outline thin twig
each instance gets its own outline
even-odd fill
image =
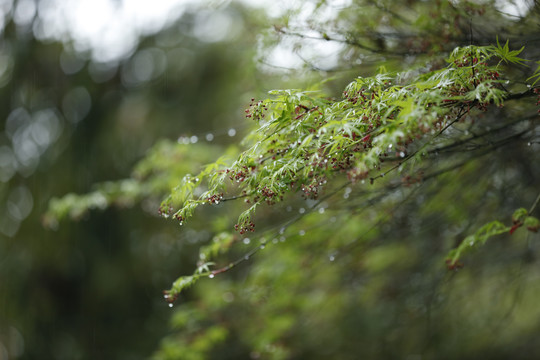
[[[539,193],[535,201],[528,212],[528,214],[531,214],[533,212],[540,201],[540,193]]]

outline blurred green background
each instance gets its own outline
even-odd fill
[[[323,87],[332,96],[340,96],[343,86],[355,76],[371,74],[382,64],[390,71],[436,65],[454,46],[493,43],[497,34],[518,49],[524,45],[527,58],[538,60],[540,6],[537,2],[360,1],[249,2],[219,1],[183,3],[159,20],[137,28],[138,15],[127,16],[130,1],[98,2],[110,12],[100,21],[90,11],[84,23],[69,27],[78,12],[55,1],[1,1],[0,82],[0,359],[333,359],[540,358],[538,235],[524,232],[495,241],[472,258],[460,272],[447,272],[443,259],[447,251],[488,220],[507,221],[515,208],[530,206],[539,190],[540,179],[538,134],[490,153],[487,158],[471,154],[467,166],[426,182],[404,202],[392,193],[385,198],[365,197],[361,187],[344,189],[344,193],[275,238],[275,244],[232,272],[199,283],[183,295],[171,310],[161,295],[179,275],[191,273],[196,266],[199,248],[234,222],[229,205],[203,211],[185,228],[157,216],[159,201],[176,179],[236,147],[251,125],[242,112],[252,98],[264,98],[271,88],[301,88],[331,78]],[[142,197],[117,199],[112,208],[94,198],[96,211],[79,213],[78,220],[43,224],[50,199],[72,193],[88,193],[97,188],[95,184],[143,175],[132,169],[154,147],[159,165],[173,174]],[[537,112],[529,100],[489,112],[466,131],[477,131]],[[261,226],[272,227],[306,207],[301,197],[258,215]],[[450,163],[454,153],[430,158],[435,165]],[[241,256],[249,247],[243,240],[228,257]],[[96,31],[91,39],[74,30],[86,26]],[[531,69],[516,68],[510,73],[521,80]]]

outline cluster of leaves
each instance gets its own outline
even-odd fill
[[[359,77],[347,86],[341,99],[327,98],[322,92],[289,90],[271,92],[272,98],[252,103],[246,112],[248,117],[256,122],[257,126],[244,140],[245,151],[238,155],[234,162],[229,163],[223,158],[209,165],[196,176],[188,175],[162,204],[161,211],[167,216],[171,215],[182,223],[192,215],[198,206],[241,198],[251,205],[239,217],[235,227],[241,234],[254,230],[254,214],[261,203],[273,204],[285,200],[287,194],[301,192],[307,199],[318,199],[331,180],[338,174],[346,174],[350,185],[368,179],[370,183],[394,171],[414,173],[415,166],[422,162],[425,148],[434,144],[438,137],[454,124],[477,112],[485,111],[490,106],[503,106],[506,97],[524,94],[510,94],[505,88],[504,63],[523,64],[525,60],[518,57],[521,50],[509,51],[508,42],[503,46],[471,46],[456,48],[447,59],[448,65],[430,72],[414,71],[393,74],[380,70],[378,75],[371,77]],[[173,300],[181,290],[202,276],[212,276],[235,265],[231,264],[225,268],[205,272],[198,269],[195,275],[180,278],[166,294]],[[474,243],[483,243],[487,238],[508,229],[499,223],[491,223],[474,235]],[[463,251],[461,247],[449,256],[452,267]]]
[[[486,243],[488,239],[494,236],[506,233],[512,234],[520,227],[525,226],[529,232],[537,232],[540,228],[540,220],[537,218],[529,215],[535,207],[534,205],[530,211],[524,208],[517,209],[512,216],[512,226],[507,226],[498,221],[493,221],[483,226],[473,234],[466,237],[457,248],[450,251],[447,257],[446,262],[450,269],[456,269],[461,267],[464,265],[458,260],[466,253]]]
[[[217,147],[199,144],[192,144],[188,145],[177,143],[167,140],[162,140],[154,146],[144,159],[135,166],[131,178],[118,181],[111,181],[97,184],[95,190],[88,194],[80,195],[72,193],[59,198],[51,199],[48,211],[43,217],[44,225],[51,228],[56,228],[59,221],[66,217],[74,220],[78,220],[85,216],[89,210],[98,209],[104,209],[112,205],[123,207],[129,207],[142,200],[158,204],[147,206],[154,211],[162,199],[177,183],[178,179],[183,177],[187,173],[196,171],[203,164],[215,159],[219,151]],[[199,150],[204,147],[204,151]]]
[[[188,175],[163,204],[164,213],[171,207],[182,206],[173,216],[182,221],[190,217],[197,206],[211,202],[226,190],[228,178],[235,183],[243,196],[254,205],[240,216],[240,225],[248,220],[255,207],[263,202],[271,204],[283,200],[283,195],[291,190],[302,190],[308,198],[317,198],[320,187],[324,185],[327,178],[338,172],[346,172],[352,182],[367,178],[375,170],[380,170],[385,157],[394,154],[405,161],[413,156],[409,151],[409,145],[426,134],[433,135],[465,116],[475,107],[482,109],[491,103],[501,105],[506,94],[499,78],[500,64],[491,64],[495,58],[516,62],[516,58],[503,56],[496,47],[476,47],[457,48],[449,58],[450,63],[448,67],[429,73],[411,77],[411,73],[397,74],[382,73],[370,78],[359,78],[348,85],[341,100],[329,99],[317,92],[285,90],[271,92],[275,97],[255,104],[248,110],[258,124],[257,129],[246,137],[244,144],[249,147],[229,167],[222,159],[210,165],[195,177]],[[193,190],[202,185],[209,189],[198,197],[194,196]],[[260,108],[269,109],[270,114],[265,118]]]
[[[409,186],[422,181],[425,176],[421,167],[428,147],[438,143],[440,135],[458,123],[493,106],[503,106],[506,98],[534,94],[538,89],[532,88],[523,93],[510,93],[505,88],[504,70],[507,63],[525,64],[519,55],[522,50],[509,50],[508,42],[503,46],[497,42],[497,46],[470,46],[457,48],[449,55],[446,66],[430,71],[412,70],[401,73],[389,73],[382,67],[374,77],[358,77],[346,87],[341,99],[329,98],[319,91],[280,90],[271,92],[272,98],[251,102],[245,117],[255,123],[255,128],[243,141],[247,149],[239,154],[234,147],[215,162],[219,150],[202,144],[179,144],[169,141],[160,142],[136,167],[131,179],[99,184],[94,192],[84,195],[69,194],[60,199],[53,199],[43,222],[52,227],[63,217],[80,218],[90,209],[107,207],[113,205],[129,206],[138,201],[155,201],[173,189],[159,208],[159,215],[175,218],[182,224],[202,205],[216,206],[225,201],[243,199],[249,206],[239,216],[234,228],[241,235],[255,231],[255,213],[261,204],[272,205],[285,200],[295,193],[300,193],[306,199],[322,201],[326,195],[322,196],[340,174],[347,179],[346,185],[372,183],[393,172],[403,173],[401,184]],[[164,292],[165,299],[172,304],[181,292],[202,277],[212,277],[233,267],[265,246],[265,241],[239,260],[221,268],[213,269],[215,257],[228,251],[239,238],[230,232],[221,232],[214,236],[212,242],[200,250],[198,267],[192,275],[179,277],[170,289]],[[499,222],[489,223],[467,238],[446,257],[449,268],[458,268],[463,254],[495,235],[514,230],[524,224],[531,229],[532,217],[517,220],[511,228]],[[191,175],[205,163],[209,163],[196,175]],[[200,152],[195,147],[205,146]]]
[[[521,94],[510,94],[505,88],[504,68],[507,63],[522,65],[526,62],[519,56],[523,49],[511,51],[507,42],[502,45],[498,41],[496,46],[471,46],[455,48],[447,59],[447,65],[431,71],[415,70],[399,73],[389,73],[382,67],[374,77],[358,77],[346,87],[341,99],[331,98],[319,91],[280,90],[271,92],[272,98],[258,101],[252,100],[245,117],[255,123],[255,128],[244,140],[245,151],[239,154],[234,149],[214,162],[218,152],[205,145],[204,151],[197,151],[198,144],[183,145],[168,141],[160,142],[135,168],[132,179],[98,184],[94,192],[84,195],[69,194],[60,199],[53,199],[44,220],[45,224],[53,228],[62,217],[81,218],[90,209],[103,209],[113,204],[127,206],[150,197],[155,201],[173,189],[159,208],[160,215],[176,218],[182,225],[200,205],[217,205],[224,201],[242,198],[249,206],[239,217],[234,227],[240,235],[255,231],[254,215],[261,204],[271,205],[285,200],[290,193],[301,193],[305,199],[317,200],[337,174],[346,175],[349,184],[373,182],[392,172],[403,172],[406,185],[422,181],[422,171],[415,172],[415,167],[422,163],[426,148],[434,143],[443,132],[474,113],[484,111],[491,105],[502,106],[506,97]],[[219,270],[210,270],[212,257],[227,251],[237,238],[229,233],[222,233],[215,236],[211,244],[201,250],[199,266],[193,275],[179,278],[165,294],[167,301],[173,302],[180,292],[204,276],[212,276],[233,267],[234,262]],[[448,255],[449,267],[459,267],[459,257],[468,249],[485,242],[489,237],[512,230],[498,222],[491,222],[462,242],[460,246]],[[204,163],[209,163],[196,175],[191,175]]]

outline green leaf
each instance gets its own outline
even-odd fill
[[[538,66],[534,72],[534,74],[526,80],[527,82],[533,79],[535,79],[533,83],[531,84],[532,86],[536,85],[537,82],[540,81],[540,61],[538,61],[535,63],[539,65]]]
[[[503,61],[523,65],[527,60],[517,57],[524,49],[524,45],[520,50],[509,50],[509,40],[507,40],[504,46],[500,45],[498,37],[496,38],[497,46],[495,50],[497,54],[501,59]]]
[[[514,224],[519,223],[523,223],[523,222],[528,215],[528,213],[527,209],[523,208],[519,208],[513,213],[512,217],[512,221]]]
[[[525,218],[524,223],[524,224],[529,231],[536,232],[540,229],[540,220],[537,218],[530,216],[529,216]]]
[[[484,225],[472,235],[467,236],[456,249],[451,250],[447,255],[446,259],[449,266],[453,266],[458,263],[459,259],[465,254],[480,245],[484,245],[488,239],[494,236],[502,234],[508,232],[511,228],[505,225],[498,221],[494,221]]]

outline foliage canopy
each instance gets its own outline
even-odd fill
[[[255,231],[254,219],[257,207],[264,203],[271,205],[284,201],[290,193],[301,193],[305,199],[315,200],[306,212],[322,209],[320,197],[327,199],[342,189],[369,180],[369,185],[397,172],[400,179],[383,184],[386,191],[419,182],[465,165],[469,159],[454,159],[442,169],[424,163],[428,155],[466,146],[480,137],[504,130],[500,126],[480,135],[446,134],[453,127],[464,126],[492,106],[503,107],[506,101],[539,96],[540,90],[529,85],[520,92],[511,92],[503,86],[511,81],[505,74],[507,64],[524,65],[527,60],[517,57],[522,50],[510,51],[507,43],[502,47],[497,41],[497,46],[468,46],[454,49],[446,61],[449,65],[429,72],[410,69],[399,73],[386,73],[383,68],[374,77],[358,77],[345,88],[342,99],[331,98],[319,90],[271,90],[272,98],[259,101],[252,100],[245,117],[255,122],[256,128],[246,136],[242,145],[248,149],[238,154],[228,154],[207,165],[197,175],[185,174],[180,184],[175,186],[169,180],[187,172],[185,167],[173,166],[188,148],[164,143],[137,166],[134,176],[140,179],[104,184],[94,193],[80,197],[69,196],[52,202],[49,220],[69,214],[76,219],[86,209],[106,206],[111,202],[133,201],[174,188],[158,210],[165,217],[171,216],[182,224],[191,217],[198,206],[242,199],[249,205],[239,216],[235,228],[240,236]],[[474,235],[467,237],[457,249],[452,250],[447,260],[450,267],[456,266],[461,254],[478,243],[484,243],[491,236],[510,231],[510,228],[496,221],[483,227]],[[213,276],[229,269],[238,263],[231,263],[223,268],[212,270],[208,252],[201,251],[201,264],[192,276],[179,278],[165,296],[172,302],[180,292],[202,276]],[[224,253],[231,245],[232,237],[221,234],[214,238],[211,254]],[[514,121],[512,126],[537,120],[537,114]],[[527,217],[530,230],[538,231],[537,218]],[[348,180],[340,183],[339,174],[345,174]],[[260,249],[269,241],[262,236]],[[520,218],[513,222],[521,225],[526,221]],[[147,173],[152,173],[152,178],[146,178]],[[426,175],[424,168],[432,171]],[[491,143],[487,148],[498,146]]]
[[[393,1],[356,1],[328,22],[310,23],[309,33],[295,27],[292,14],[273,27],[278,35],[295,39],[300,43],[312,40],[343,44],[342,60],[359,59],[357,73],[343,91],[335,92],[339,80],[327,79],[307,89],[272,90],[267,99],[252,99],[244,114],[249,128],[241,144],[225,147],[215,144],[165,140],[157,144],[136,167],[130,179],[100,184],[88,195],[69,195],[52,201],[43,221],[53,228],[62,217],[79,218],[90,209],[166,198],[156,211],[182,225],[182,231],[211,232],[200,249],[193,274],[179,277],[163,295],[169,304],[181,303],[171,322],[180,331],[165,339],[155,359],[200,359],[218,354],[223,345],[231,353],[277,359],[301,357],[318,358],[340,353],[341,358],[353,358],[359,349],[369,357],[382,354],[375,344],[392,343],[396,348],[385,355],[422,353],[431,358],[442,351],[450,357],[474,356],[491,346],[487,334],[476,330],[494,322],[494,315],[503,308],[513,309],[517,296],[506,292],[496,305],[485,307],[498,288],[490,283],[502,277],[511,288],[515,264],[527,264],[531,241],[540,224],[535,214],[539,200],[538,137],[539,68],[535,69],[538,53],[522,40],[537,35],[530,25],[538,23],[538,3],[518,23],[495,10],[494,2],[408,1],[406,6]],[[509,328],[499,330],[502,348],[515,349],[517,333],[535,334],[523,314],[536,311],[526,300]],[[530,289],[526,299],[535,298],[540,289],[530,285],[538,271],[517,271]],[[494,20],[528,30],[526,37],[490,27]],[[504,239],[474,255],[466,255],[496,235]],[[445,338],[445,329],[460,327],[463,322],[470,327],[451,338]],[[316,2],[314,14],[321,14],[329,2]],[[358,325],[367,329],[360,339],[353,334]],[[479,271],[487,282],[479,284],[472,275]],[[470,290],[476,295],[470,304],[463,299]],[[310,69],[322,70],[311,61],[305,60]],[[334,324],[334,331],[323,333],[326,325]],[[184,290],[197,283],[183,299]],[[216,280],[196,283],[206,277]]]

